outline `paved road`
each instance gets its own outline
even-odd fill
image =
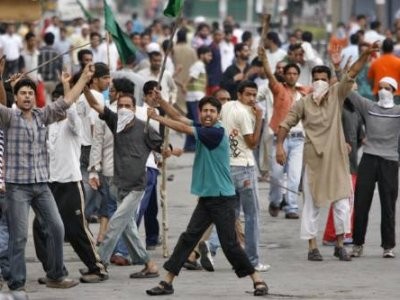
[[[283,213],[277,218],[270,217],[267,210],[268,205],[267,196],[268,184],[260,184],[261,212],[261,250],[262,261],[271,265],[271,270],[263,274],[270,288],[270,294],[266,298],[275,299],[400,299],[400,252],[397,259],[383,259],[381,255],[379,226],[380,214],[379,200],[375,196],[370,217],[370,222],[364,256],[351,262],[341,262],[333,257],[333,248],[321,246],[320,249],[326,261],[321,262],[310,262],[306,260],[307,244],[299,239],[299,220],[285,220]],[[119,267],[110,266],[110,280],[100,284],[81,284],[75,288],[67,290],[48,289],[36,283],[36,279],[44,274],[34,254],[32,238],[30,234],[27,249],[27,269],[28,273],[27,292],[31,300],[78,299],[96,300],[103,299],[110,300],[149,299],[144,290],[155,285],[161,279],[151,279],[135,280],[129,279],[129,274],[140,269],[140,266]],[[249,292],[253,290],[249,278],[238,279],[220,251],[216,258],[216,271],[212,273],[201,271],[183,271],[174,284],[175,294],[161,299],[249,299],[253,297]],[[196,202],[195,196],[189,195],[193,154],[184,154],[181,158],[170,160],[168,173],[176,175],[174,181],[168,183],[169,219],[170,223],[169,238],[169,246],[171,250],[179,235],[185,228]],[[65,249],[65,261],[72,278],[79,279],[78,269],[84,267],[67,243]],[[163,260],[161,249],[150,252],[161,268]],[[324,209],[320,225],[322,231],[326,215],[326,209]],[[183,139],[175,134],[172,139],[180,145]],[[99,225],[91,225],[92,232],[97,232]],[[396,217],[399,221],[399,212]],[[400,232],[397,224],[397,232]]]

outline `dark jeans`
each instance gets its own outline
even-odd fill
[[[398,192],[398,162],[385,159],[381,157],[364,153],[361,160],[358,170],[355,192],[354,215],[354,227],[353,240],[355,245],[363,245],[365,242],[365,238],[368,222],[368,216],[372,201],[376,182],[378,183],[378,188],[381,206],[381,248],[388,249],[395,247],[395,209]]]
[[[70,244],[83,263],[88,267],[90,273],[94,273],[101,274],[105,272],[105,269],[96,250],[93,236],[90,231],[84,215],[84,192],[82,182],[74,182],[62,183],[54,182],[48,184],[54,197],[64,225],[65,231],[65,238]],[[33,224],[33,233],[35,248],[37,256],[42,263],[44,270],[48,270],[46,246],[48,235],[37,218],[35,218]]]
[[[157,177],[160,172],[156,169],[147,167],[146,178],[147,176],[147,182],[146,186],[145,193],[141,201],[139,209],[136,216],[137,227],[139,228],[140,222],[144,214],[145,229],[146,235],[146,245],[150,246],[154,246],[158,244],[159,234],[159,223],[157,219],[158,210],[157,195]]]
[[[195,123],[199,123],[199,110],[198,105],[199,101],[195,101],[191,102],[186,102],[187,110],[187,118],[191,120]],[[191,151],[191,152],[195,151],[195,146],[196,142],[194,136],[192,135],[186,135],[186,138],[184,146],[184,150],[187,151]]]
[[[215,224],[222,248],[226,257],[234,269],[238,277],[242,277],[253,274],[255,270],[244,251],[240,246],[236,238],[235,225],[236,216],[235,211],[238,204],[238,200],[236,196],[220,196],[218,197],[200,197],[197,205],[192,215],[191,219],[185,232],[181,234],[177,244],[169,260],[165,262],[164,267],[166,270],[176,275],[178,275],[183,265],[201,238],[206,229],[213,223]]]
[[[88,181],[89,179],[89,174],[87,170],[89,163],[89,161],[91,146],[81,146],[81,153],[80,162],[82,177],[82,181],[84,186],[85,194],[85,215],[88,220],[92,216],[97,216],[99,212],[101,204],[101,196],[98,190],[93,190],[90,186]]]

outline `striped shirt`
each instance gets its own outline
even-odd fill
[[[38,73],[41,74],[43,81],[57,81],[58,79],[58,72],[61,72],[62,68],[62,57],[59,57],[59,58],[39,68]],[[40,50],[38,61],[39,66],[43,63],[55,58],[59,54],[56,49],[50,46],[45,46],[40,49]]]
[[[70,107],[62,98],[43,108],[36,108],[32,109],[32,120],[29,121],[24,118],[21,110],[8,108],[0,104],[0,127],[5,129],[5,162],[7,166],[5,174],[5,183],[26,184],[48,182],[49,172],[47,144],[47,126],[66,117],[65,111]]]

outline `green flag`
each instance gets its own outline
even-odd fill
[[[123,64],[126,64],[127,58],[136,52],[135,47],[129,37],[120,27],[116,21],[113,14],[111,9],[106,2],[106,0],[103,0],[104,4],[105,26],[106,31],[112,36],[113,40],[116,45],[120,58]]]
[[[165,16],[170,17],[177,17],[179,14],[182,8],[184,0],[169,0],[167,5],[163,13],[164,13]]]
[[[76,0],[77,3],[80,7],[86,19],[90,21],[91,19],[92,21],[93,17],[89,11],[84,7],[80,0]]]

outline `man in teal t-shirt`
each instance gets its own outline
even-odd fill
[[[191,192],[199,196],[199,200],[186,230],[180,237],[172,255],[165,263],[164,267],[168,272],[158,286],[146,291],[148,295],[165,295],[174,293],[172,283],[207,228],[214,222],[217,229],[221,245],[228,260],[231,264],[238,277],[244,277],[250,275],[254,283],[254,295],[259,296],[268,294],[268,288],[266,284],[252,265],[244,251],[240,246],[236,238],[235,227],[235,210],[236,206],[234,186],[230,175],[229,160],[229,141],[224,129],[219,122],[221,103],[215,97],[204,97],[199,101],[200,119],[201,124],[192,124],[192,121],[182,116],[170,105],[165,101],[160,99],[159,103],[161,107],[171,119],[160,116],[152,108],[148,108],[148,117],[157,121],[161,124],[175,130],[195,137],[196,142],[195,159],[193,169]]]

